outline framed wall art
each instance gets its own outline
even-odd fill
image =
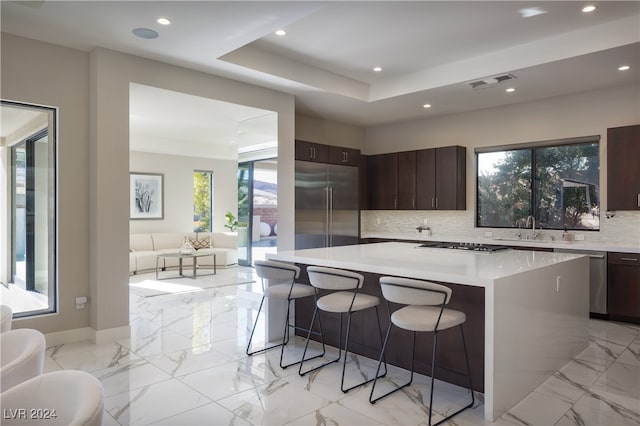
[[[130,219],[164,219],[163,192],[163,174],[130,172]]]

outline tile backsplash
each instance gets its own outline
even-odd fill
[[[416,227],[427,222],[427,226],[431,229],[433,238],[437,238],[438,235],[450,237],[455,236],[474,238],[483,238],[486,232],[492,232],[494,237],[502,238],[513,237],[516,231],[512,229],[490,228],[475,228],[474,223],[474,211],[470,210],[460,211],[406,211],[369,210],[361,212],[361,234],[365,235],[375,233],[416,233]],[[601,241],[613,243],[629,244],[635,246],[640,246],[640,211],[617,211],[613,218],[607,218],[602,214],[599,231],[569,231],[574,235],[583,235],[585,241]],[[541,234],[542,238],[561,240],[562,230],[543,230]]]

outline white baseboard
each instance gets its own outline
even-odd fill
[[[126,338],[130,336],[130,326],[125,326],[102,330],[96,330],[90,327],[87,327],[50,333],[45,334],[47,346],[52,346],[89,340],[97,344],[107,343]]]

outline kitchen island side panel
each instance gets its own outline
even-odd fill
[[[484,393],[485,303],[485,288],[447,283],[440,283],[453,289],[451,301],[447,307],[464,312],[467,318],[464,327],[464,331],[471,365],[474,390]],[[455,327],[438,334],[437,364],[441,367],[436,370],[436,378],[463,386],[469,386],[466,377],[447,370],[465,371],[464,355],[459,329]],[[380,337],[374,309],[353,313],[349,346],[349,351],[377,360],[380,353]],[[393,327],[387,348],[386,359],[389,364],[407,369],[411,367],[412,332]],[[378,279],[384,275],[354,270],[366,278],[361,292],[379,297],[381,302],[378,308],[383,336],[385,336],[389,322],[389,313],[386,302],[382,295]],[[415,369],[421,374],[431,375],[432,333],[417,333]],[[339,346],[340,314],[320,313],[326,343],[335,347]],[[314,308],[313,298],[296,299],[295,316],[295,325],[307,328],[310,324]],[[299,282],[308,284],[307,265],[297,264],[301,269]],[[343,323],[343,339],[346,332],[346,314]],[[306,332],[297,331],[298,335],[306,337]],[[400,306],[391,304],[392,311]],[[311,336],[315,340],[320,340],[317,336]]]
[[[536,270],[497,279],[487,294],[492,300],[487,309],[487,362],[492,365],[487,368],[485,388],[494,397],[485,400],[485,418],[497,419],[575,357],[588,346],[589,291],[589,257],[584,256]]]

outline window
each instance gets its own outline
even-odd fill
[[[600,197],[599,192],[599,138],[592,137],[587,141],[502,150],[476,151],[477,163],[477,196],[476,227],[525,227],[529,216],[534,216],[537,226],[548,229],[599,230]]]
[[[194,197],[193,224],[193,228],[194,232],[212,232],[213,192],[213,172],[196,170],[193,175]]]
[[[8,231],[0,233],[0,283],[11,291],[5,294],[2,287],[0,293],[7,296],[2,302],[10,305],[16,317],[21,317],[56,312],[56,168],[56,109],[2,100],[1,105],[1,126],[5,132],[0,143],[0,198],[10,201],[3,204],[0,213],[0,229]]]

